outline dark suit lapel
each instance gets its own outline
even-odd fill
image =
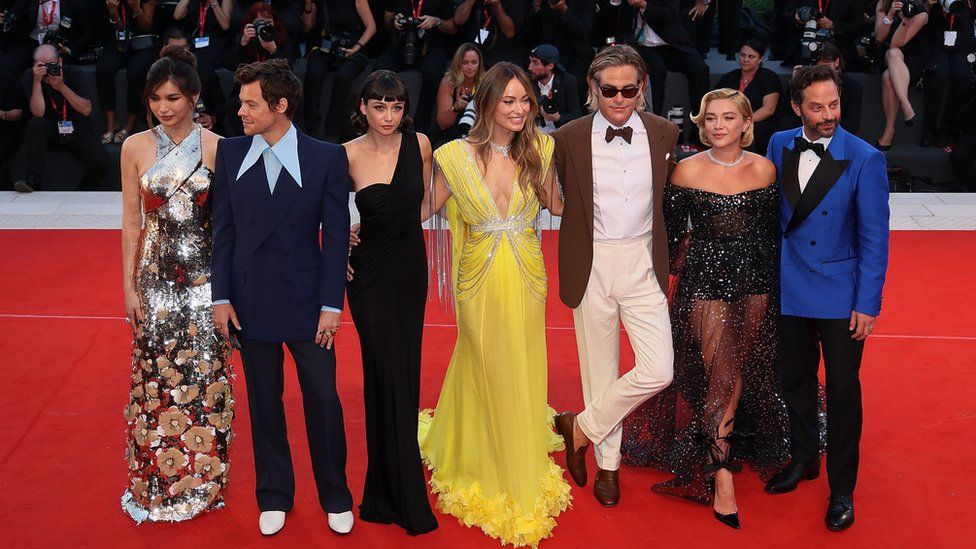
[[[255,247],[260,246],[274,231],[287,215],[292,208],[296,199],[301,195],[302,189],[283,165],[275,186],[267,212],[259,229],[258,237],[255,242]],[[303,185],[307,185],[309,181],[306,175],[307,168],[302,160],[307,156],[304,152],[304,143],[303,136],[299,133],[298,142],[298,151],[300,162],[300,168],[302,172]],[[263,161],[258,163],[262,166],[262,174],[264,176]],[[266,179],[266,175],[262,179]]]
[[[793,147],[784,146],[782,152],[782,166],[781,170],[783,189],[786,198],[791,211],[795,210],[801,196],[801,194],[798,177],[799,154]]]
[[[593,188],[592,152],[592,128],[594,115],[590,114],[585,124],[577,124],[577,133],[571,136],[567,148],[570,154],[569,162],[572,166],[577,183],[576,187],[579,192],[583,207],[584,218],[591,235],[593,231],[594,217]]]
[[[835,160],[828,149],[824,154],[806,186],[797,203],[787,228],[787,232],[795,228],[810,215],[837,181],[851,161],[846,159]]]

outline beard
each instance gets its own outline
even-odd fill
[[[818,138],[827,138],[833,136],[838,126],[838,119],[831,119],[831,120],[815,122],[809,122],[804,119],[804,125],[810,134],[818,136]]]

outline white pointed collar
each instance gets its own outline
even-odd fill
[[[270,149],[281,163],[283,167],[292,177],[300,188],[302,185],[300,165],[298,154],[298,144],[297,131],[293,124],[289,129],[273,146],[269,146],[261,134],[253,136],[251,146],[241,165],[236,179],[239,180],[261,157],[265,150]]]

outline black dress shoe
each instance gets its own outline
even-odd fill
[[[732,528],[736,529],[740,529],[740,523],[738,513],[722,514],[717,511],[713,509],[713,513],[715,518],[720,522]]]
[[[851,495],[838,495],[830,494],[828,509],[825,518],[825,522],[828,529],[834,531],[841,531],[851,526],[855,521],[853,499]]]
[[[917,113],[910,118],[904,120],[904,125],[907,127],[913,127],[915,124],[917,120]]]
[[[791,461],[785,468],[771,478],[767,483],[765,487],[766,492],[772,494],[777,494],[786,493],[794,490],[801,480],[812,480],[819,477],[820,463],[818,459],[813,462],[802,464]]]
[[[25,179],[16,181],[13,186],[15,191],[23,193],[29,193],[33,192],[37,189],[37,185],[33,183],[30,179]]]
[[[556,430],[563,438],[565,446],[566,456],[566,467],[574,481],[579,487],[584,487],[587,482],[587,477],[585,456],[588,444],[574,451],[574,426],[576,414],[572,412],[563,412],[556,415],[554,421]]]

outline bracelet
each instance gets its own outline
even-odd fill
[[[112,25],[118,25],[119,21],[119,20],[117,17],[113,19],[110,16],[109,21]]]
[[[357,46],[361,49],[365,47],[362,43],[357,41],[354,45]]]

